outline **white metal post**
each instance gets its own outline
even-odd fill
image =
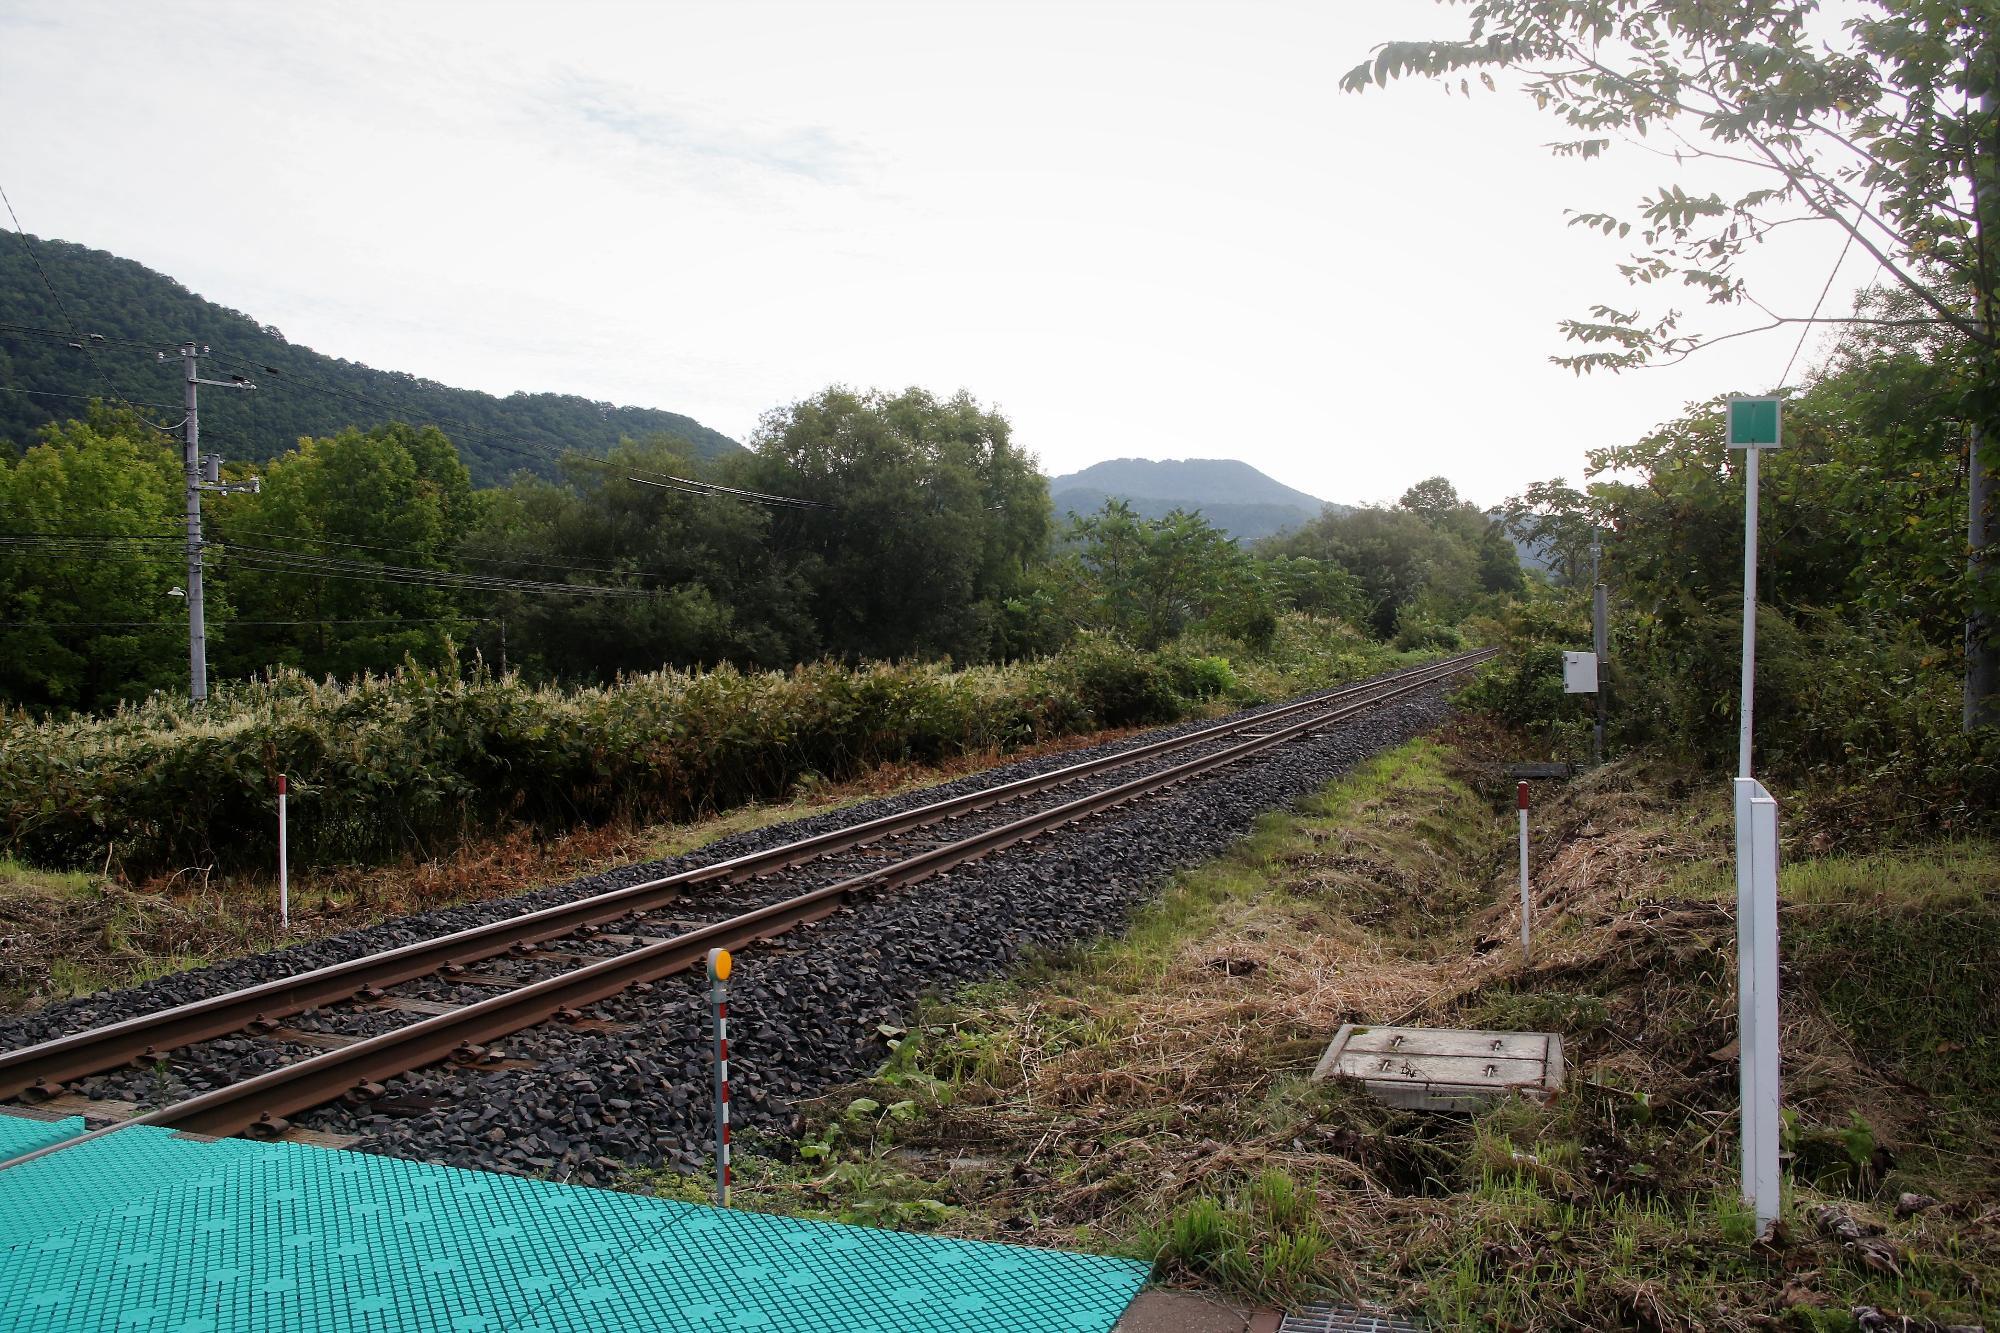
[[[1739,1073],[1742,1145],[1742,1195],[1754,1208],[1758,1233],[1762,1234],[1777,1217],[1781,1200],[1778,927],[1778,806],[1768,792],[1753,778],[1735,780],[1737,822],[1739,954]]]
[[[1529,817],[1529,786],[1525,780],[1517,784],[1519,863],[1519,874],[1521,901],[1521,941],[1524,963],[1532,961],[1531,945],[1528,823]]]
[[[1596,655],[1599,678],[1596,699],[1596,715],[1593,742],[1593,765],[1602,765],[1607,715],[1606,694],[1603,675],[1608,658],[1608,605],[1607,588],[1600,575],[1602,544],[1594,530],[1591,549],[1592,575],[1593,651]]]
[[[1752,744],[1756,622],[1758,507],[1760,449],[1754,445],[1746,448],[1745,494],[1744,601],[1742,640],[1738,778],[1749,778],[1752,774]]]
[[[285,775],[279,774],[277,780],[278,861],[279,897],[282,929],[289,931],[288,852],[287,805],[287,780]]]

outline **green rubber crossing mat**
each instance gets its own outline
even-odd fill
[[[86,1125],[80,1115],[53,1121],[48,1121],[19,1116],[0,1111],[0,1161],[4,1161],[82,1133]]]
[[[839,1330],[843,1333],[1069,1333],[1110,1329],[1140,1289],[1148,1266],[1127,1261],[706,1208],[685,1208],[660,1238],[587,1286],[570,1290],[521,1333],[650,1333],[654,1330],[765,1329],[772,1330]]]
[[[793,1333],[972,1333],[1107,1333],[1146,1278],[1138,1262],[799,1221],[293,1144],[204,1143],[135,1127],[0,1173],[0,1333],[345,1333],[594,1333],[765,1328]]]
[[[262,1146],[243,1140],[194,1141],[152,1126],[133,1126],[107,1139],[79,1145],[0,1172],[0,1247],[10,1247],[22,1241],[45,1239],[104,1210],[136,1207],[158,1192],[189,1181],[206,1185],[237,1159],[263,1151]],[[116,1151],[107,1151],[103,1145],[116,1142]]]

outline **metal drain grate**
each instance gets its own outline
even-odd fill
[[[1279,1333],[1427,1333],[1426,1326],[1400,1317],[1364,1311],[1351,1307],[1313,1305],[1285,1316],[1279,1327]]]

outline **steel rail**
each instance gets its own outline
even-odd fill
[[[48,1094],[70,1081],[279,1018],[431,974],[448,965],[475,962],[657,908],[695,885],[723,880],[738,883],[1089,776],[1356,698],[1371,697],[1411,679],[1433,680],[1486,660],[1493,650],[1478,650],[1364,683],[1323,692],[1248,716],[1205,726],[1137,746],[767,849],[259,984],[0,1054],[0,1100],[39,1089]]]
[[[186,1100],[0,1164],[0,1169],[132,1125],[151,1125],[216,1136],[245,1132],[281,1133],[288,1115],[325,1103],[612,996],[640,982],[657,980],[700,964],[712,947],[741,948],[829,915],[863,893],[912,884],[1066,824],[1304,736],[1473,668],[1490,655],[1480,652],[1391,678],[1395,688],[1108,788],[765,907],[533,983],[452,1012],[411,1024]]]

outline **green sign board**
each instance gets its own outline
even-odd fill
[[[1761,398],[1740,397],[1727,400],[1727,444],[1729,448],[1777,448],[1780,443],[1781,399],[1769,397]]]

